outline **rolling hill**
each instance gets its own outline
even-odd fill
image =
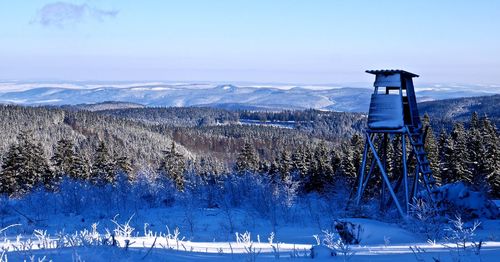
[[[112,105],[116,108],[149,106],[147,107],[188,107],[193,106],[219,108],[233,110],[242,110],[271,111],[312,109],[348,112],[367,112],[372,88],[359,88],[331,86],[269,85],[262,86],[245,84],[191,83],[151,83],[123,85],[109,84],[75,84],[71,85],[39,84],[33,83],[28,86],[18,83],[7,85],[0,83],[0,103],[30,105],[80,105],[84,108],[84,104],[104,104],[92,106],[89,110],[112,109],[110,104],[102,103],[108,101],[124,102],[129,104]],[[454,86],[448,87],[436,86],[417,88],[417,96],[420,101],[429,101],[440,99],[497,94],[500,94],[500,87]]]

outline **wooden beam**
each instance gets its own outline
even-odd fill
[[[382,163],[378,155],[374,146],[371,141],[371,140],[368,139],[369,145],[380,169],[383,179],[386,184],[391,195],[401,216],[401,217],[406,219],[406,215],[405,215],[397,198],[393,190],[387,175],[385,171]]]

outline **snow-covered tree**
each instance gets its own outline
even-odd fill
[[[342,158],[341,156],[340,166],[338,171],[337,174],[345,179],[348,183],[352,185],[354,182],[357,176],[356,169],[358,168],[354,165],[358,162],[354,160],[354,156],[355,152],[351,146],[347,146],[343,151]]]
[[[451,174],[455,181],[463,181],[472,184],[473,180],[472,176],[472,172],[468,169],[469,163],[469,153],[467,149],[467,136],[464,127],[461,123],[455,123],[455,124],[451,133],[451,138],[453,142],[453,150],[451,156],[451,162],[449,163],[451,170]]]
[[[75,151],[75,147],[73,141],[68,139],[60,139],[57,143],[54,149],[54,153],[51,159],[52,167],[53,167],[56,181],[59,181],[63,176],[67,175],[74,179],[89,179],[89,168],[85,160]]]
[[[4,159],[0,176],[1,188],[2,192],[10,195],[15,194],[22,194],[27,192],[37,185],[41,183],[47,188],[52,188],[53,176],[51,171],[41,143],[35,143],[31,134],[27,132],[21,132],[17,137],[17,142],[11,145]]]
[[[292,161],[290,153],[286,150],[281,151],[281,155],[279,161],[279,170],[281,175],[281,179],[283,180],[291,174],[293,167],[293,161]]]
[[[94,159],[92,166],[92,170],[90,179],[92,183],[99,185],[104,185],[108,183],[114,184],[116,178],[115,167],[114,169],[115,164],[110,154],[106,144],[104,141],[100,141],[98,146],[95,152]]]
[[[185,186],[185,180],[184,173],[186,170],[186,164],[183,155],[176,151],[175,143],[172,142],[171,147],[163,152],[164,154],[163,158],[158,169],[161,176],[165,176],[173,181],[179,191],[183,191]]]
[[[481,119],[480,130],[483,141],[484,150],[480,156],[481,160],[480,166],[484,173],[485,177],[490,189],[490,193],[496,197],[500,196],[500,139],[497,132],[496,128],[487,117]]]
[[[357,133],[356,133],[351,137],[350,144],[351,145],[353,152],[353,164],[355,168],[355,173],[358,174],[362,163],[363,152],[364,146],[364,140],[362,136]]]
[[[439,180],[440,180],[442,184],[450,183],[455,181],[452,176],[451,171],[451,167],[452,161],[451,157],[453,150],[453,142],[444,129],[442,129],[439,136],[439,159],[440,171],[439,176],[440,176]]]
[[[308,170],[310,166],[310,156],[308,148],[307,149],[305,145],[301,145],[303,146],[298,147],[292,156],[293,164],[293,169],[297,172],[298,172],[301,177],[304,177],[308,172]]]
[[[249,142],[245,142],[245,143],[237,158],[236,163],[235,169],[239,174],[243,174],[246,172],[255,172],[258,170],[259,166],[259,161],[256,153],[254,148],[253,147]]]
[[[333,183],[333,169],[331,165],[330,151],[328,149],[325,143],[321,142],[316,146],[312,160],[311,166],[309,169],[307,177],[305,181],[305,191],[309,192],[313,191],[322,192],[325,187],[326,186]]]
[[[130,160],[127,156],[120,156],[115,159],[115,168],[114,172],[118,174],[120,174],[126,177],[128,181],[133,181],[134,179],[132,172],[133,170],[132,164]]]
[[[428,154],[427,153],[427,157],[430,163],[430,167],[433,173],[433,176],[438,184],[441,184],[441,174],[439,154],[439,147],[431,125],[430,124],[430,116],[426,113],[423,118],[423,123],[425,128],[427,128],[427,131],[425,139],[425,150]]]

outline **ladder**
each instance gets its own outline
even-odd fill
[[[418,191],[418,186],[419,176],[421,176],[429,196],[431,196],[431,190],[436,186],[436,181],[432,174],[432,170],[430,166],[430,162],[428,158],[428,154],[425,150],[425,137],[428,129],[426,128],[423,133],[421,128],[417,128],[410,131],[410,129],[407,129],[408,135],[412,149],[414,155],[417,162],[417,169],[415,175],[415,179],[412,190],[412,197],[415,197]]]

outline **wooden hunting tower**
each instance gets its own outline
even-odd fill
[[[435,183],[424,146],[426,133],[423,129],[422,123],[419,116],[412,78],[419,75],[401,70],[369,70],[365,72],[375,75],[374,92],[371,97],[368,119],[368,125],[365,131],[366,138],[358,182],[356,201],[358,206],[368,183],[375,172],[375,164],[382,179],[380,192],[381,200],[381,208],[388,208],[393,201],[399,213],[404,217],[408,214],[411,202],[416,198],[422,185],[430,196],[431,190]],[[397,137],[401,138],[401,157],[399,161],[402,170],[389,176],[388,172],[387,153],[387,144]],[[407,156],[407,138],[411,146],[410,154]],[[409,163],[414,163],[412,169],[414,174],[409,174]],[[386,199],[387,191],[391,197]],[[414,162],[410,161],[415,158]]]

